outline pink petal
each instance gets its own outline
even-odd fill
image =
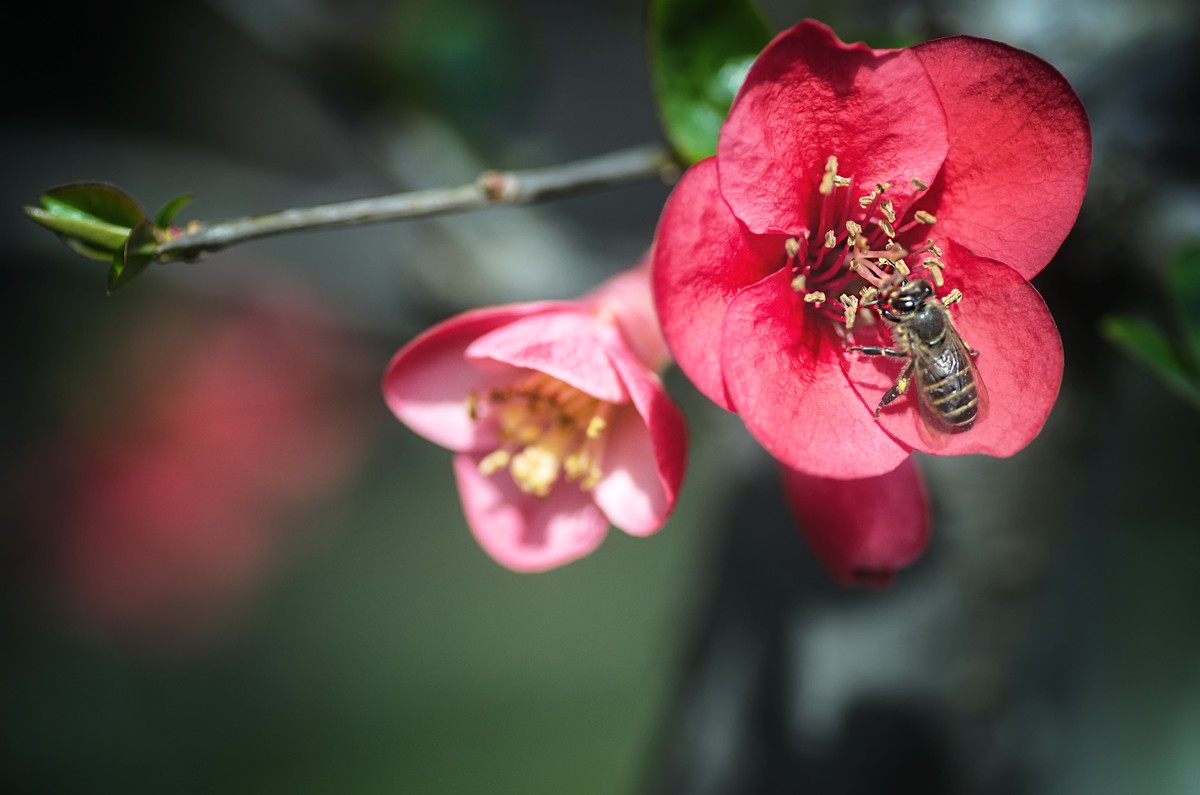
[[[1057,69],[1031,54],[994,41],[961,36],[928,42],[913,49],[930,74],[948,118],[951,146],[930,207],[938,219],[934,232],[950,237],[981,255],[1004,262],[1029,279],[1053,257],[1077,217],[1085,191],[1091,156],[1091,136],[1087,115],[1078,97]]]
[[[385,401],[394,414],[415,432],[440,445],[456,451],[471,450],[484,441],[476,438],[476,423],[469,418],[466,401],[469,393],[483,391],[510,380],[513,374],[512,368],[492,366],[488,369],[474,365],[465,358],[466,348],[479,336],[520,318],[543,312],[560,310],[571,305],[560,302],[533,302],[482,309],[461,314],[431,328],[407,344],[393,357],[386,370],[382,385]]]
[[[781,467],[786,496],[806,538],[816,554],[836,579],[845,584],[882,586],[891,583],[895,571],[912,563],[926,547],[930,530],[929,506],[921,474],[910,456],[904,459],[895,470],[870,478],[845,480],[818,477]]]
[[[487,553],[502,565],[515,571],[528,572],[542,571],[563,565],[588,554],[599,546],[607,532],[607,521],[588,495],[572,484],[560,483],[547,498],[539,498],[520,491],[504,470],[485,477],[478,470],[479,457],[460,453],[454,460],[454,468],[465,514],[472,533]]]
[[[804,308],[802,300],[790,287],[790,274],[781,270],[740,292],[728,309],[721,345],[722,362],[730,397],[750,432],[770,453],[786,465],[816,475],[847,478],[878,475],[894,469],[909,452],[883,432],[848,381],[840,364],[843,348],[831,321]]]
[[[655,371],[661,371],[670,362],[670,354],[663,337],[654,306],[650,275],[650,258],[648,253],[636,266],[620,273],[609,279],[580,299],[580,304],[597,309],[602,320],[610,315],[620,327],[626,343],[646,366]]]
[[[873,50],[862,44],[844,45],[827,26],[807,20],[778,35],[753,64],[720,134],[717,151],[721,191],[734,213],[753,233],[781,232],[796,236],[808,231],[818,238],[825,230],[816,229],[821,197],[817,191],[828,157],[838,157],[838,174],[855,179],[856,195],[866,194],[878,181],[892,183],[888,195],[900,211],[914,191],[912,177],[930,184],[941,166],[948,147],[946,122],[936,93],[920,60],[908,50]]]
[[[572,308],[566,310],[530,315],[499,327],[479,337],[468,346],[465,356],[474,362],[489,360],[545,373],[597,398],[613,403],[628,402],[628,393],[604,351],[611,338],[611,327],[590,314]]]
[[[958,287],[966,297],[949,308],[957,331],[980,354],[973,362],[986,388],[989,403],[987,414],[969,430],[937,439],[931,445],[921,430],[915,388],[882,411],[878,423],[902,444],[928,452],[946,455],[980,453],[1003,457],[1017,453],[1039,433],[1057,397],[1063,372],[1063,351],[1055,323],[1039,294],[1025,279],[1005,265],[971,255],[964,247],[951,243],[945,247],[946,283],[942,295]],[[869,406],[874,407],[896,377],[904,363],[900,360],[846,353],[847,375]]]
[[[630,354],[614,348],[610,354],[630,393],[636,411],[624,410],[614,413],[612,426],[608,432],[603,468],[606,474],[593,490],[595,501],[615,526],[633,535],[648,535],[662,526],[673,509],[685,471],[687,454],[687,433],[682,415],[667,395],[656,375],[647,371]]]
[[[715,161],[710,158],[689,168],[672,193],[661,216],[652,253],[654,299],[665,339],[682,370],[704,395],[727,410],[733,410],[725,391],[718,346],[726,309],[738,291],[784,265],[784,239],[775,237],[753,238],[747,235],[718,192]]]

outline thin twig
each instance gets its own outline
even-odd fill
[[[666,148],[655,145],[634,148],[561,165],[525,170],[483,172],[472,184],[455,187],[440,188],[296,209],[236,219],[197,224],[155,248],[155,255],[161,261],[190,259],[249,240],[296,231],[330,228],[463,212],[501,204],[526,204],[561,196],[653,178],[670,179],[678,170]]]

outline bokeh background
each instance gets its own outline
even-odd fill
[[[1046,57],[1071,79],[1092,115],[1096,147],[1090,192],[1079,223],[1054,264],[1036,280],[1061,327],[1068,360],[1062,396],[1042,436],[1014,459],[924,460],[937,523],[929,552],[888,591],[837,588],[798,539],[770,462],[732,418],[709,405],[676,373],[667,380],[690,422],[694,449],[680,506],[666,530],[645,540],[614,533],[594,556],[535,577],[506,572],[475,547],[462,519],[446,454],[390,419],[377,382],[393,351],[429,324],[477,304],[575,295],[640,258],[669,187],[650,183],[540,206],[253,242],[194,264],[158,268],[106,299],[103,266],[77,258],[18,212],[49,186],[88,178],[116,182],[151,208],[184,191],[197,197],[181,218],[214,218],[469,181],[483,168],[547,165],[659,139],[643,54],[641,2],[214,0],[187,4],[29,5],[6,50],[6,118],[0,133],[4,390],[0,390],[0,784],[6,792],[971,793],[1200,793],[1200,524],[1195,511],[1200,416],[1100,340],[1098,320],[1120,310],[1168,323],[1159,273],[1173,251],[1200,237],[1199,13],[1189,0],[768,2],[777,29],[810,15],[877,46],[963,32],[1004,40]]]

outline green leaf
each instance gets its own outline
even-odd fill
[[[110,184],[97,182],[81,182],[58,186],[47,191],[40,197],[44,208],[60,216],[72,216],[85,219],[94,219],[116,226],[132,228],[148,217],[135,200],[123,191]]]
[[[659,114],[669,143],[688,165],[715,153],[718,132],[750,65],[772,36],[764,17],[753,0],[650,0],[648,20],[648,53]]]
[[[123,248],[130,232],[130,227],[114,225],[51,201],[48,209],[27,206],[23,209],[27,216],[44,227],[63,237],[68,246],[84,255],[104,260],[110,259],[113,253]]]
[[[109,271],[107,287],[109,294],[126,284],[142,272],[153,260],[156,245],[155,228],[153,224],[144,220],[139,223],[131,230],[124,248],[112,256],[112,264]]]
[[[1150,370],[1167,387],[1200,409],[1200,380],[1168,336],[1151,324],[1139,318],[1124,316],[1110,316],[1102,321],[1101,330],[1103,336],[1132,358]]]
[[[1167,286],[1175,306],[1182,329],[1184,353],[1189,359],[1194,372],[1200,373],[1200,244],[1193,244],[1177,253],[1169,264],[1166,273]]]
[[[169,201],[161,207],[155,215],[154,220],[154,225],[161,229],[168,227],[171,221],[178,212],[191,201],[192,197],[190,194],[182,194]]]

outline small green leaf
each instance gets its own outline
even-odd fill
[[[112,253],[123,248],[132,227],[111,224],[58,203],[50,201],[48,209],[25,206],[24,211],[29,218],[62,237],[69,247],[84,255],[105,260],[111,259]]]
[[[94,219],[116,226],[132,228],[147,217],[145,213],[135,200],[123,191],[110,184],[97,182],[81,182],[58,186],[47,191],[40,197],[44,208],[58,215]]]
[[[161,229],[168,227],[171,221],[178,212],[191,201],[192,197],[190,194],[182,194],[169,201],[161,207],[155,215],[154,220],[154,225]]]
[[[107,288],[109,293],[126,284],[138,275],[153,261],[155,248],[157,244],[154,225],[144,220],[137,224],[130,233],[123,249],[112,256],[112,264],[109,271]]]
[[[1101,332],[1104,337],[1153,373],[1170,389],[1200,409],[1200,380],[1168,336],[1151,324],[1139,318],[1124,316],[1111,316],[1102,321]]]
[[[1193,244],[1177,253],[1167,268],[1166,275],[1167,286],[1176,309],[1182,328],[1184,354],[1190,358],[1190,363],[1194,371],[1200,373],[1200,244]]]
[[[667,138],[678,155],[689,164],[714,154],[719,130],[751,63],[769,40],[771,33],[764,17],[753,0],[650,0],[648,22],[648,51],[658,110]]]

